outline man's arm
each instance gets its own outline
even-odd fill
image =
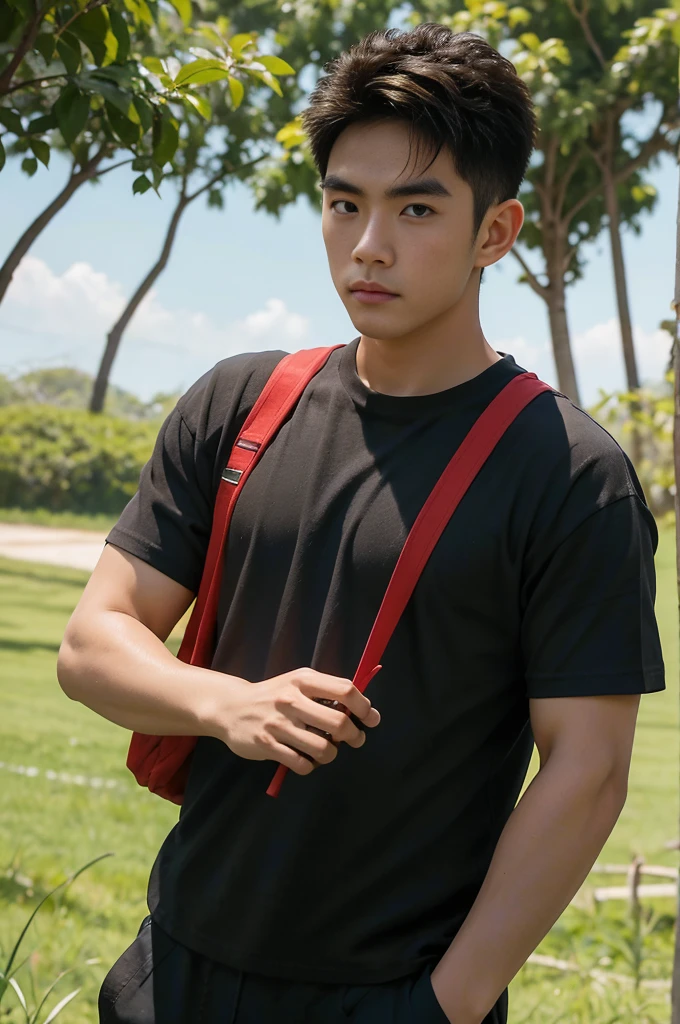
[[[125,728],[152,735],[181,735],[200,736],[211,732],[210,714],[218,702],[224,704],[230,690],[243,687],[245,680],[182,663],[165,647],[164,641],[194,599],[192,592],[135,556],[109,544],[105,548],[69,621],[58,656],[57,674],[61,687],[69,697],[83,703],[102,716]]]
[[[351,712],[370,728],[379,725],[381,715],[351,681],[303,667],[255,684],[242,678],[184,663],[173,656],[163,642],[192,601],[193,593],[133,555],[109,544],[104,550],[67,627],[57,663],[58,679],[65,693],[116,724],[149,735],[211,736],[225,742],[236,755],[253,760],[274,760],[303,775],[336,758],[340,740],[359,748],[366,740],[365,731],[349,717]],[[344,710],[318,704],[317,697],[341,702]]]
[[[541,766],[505,825],[482,887],[465,922],[431,975],[434,992],[447,1017],[455,1024],[480,1024],[503,992],[580,888],[613,828],[625,803],[639,695],[611,695],[601,696],[531,699],[530,717]]]

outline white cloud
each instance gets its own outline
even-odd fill
[[[598,387],[610,391],[625,389],[626,384],[625,371],[618,319],[613,318],[606,322],[594,325],[585,331],[575,334],[572,339],[572,350],[583,405],[591,405],[598,399]],[[641,327],[633,327],[633,336],[639,375],[642,383],[660,381],[667,367],[671,343],[670,336],[663,330],[644,331]],[[495,349],[511,353],[519,364],[536,373],[539,378],[556,387],[558,383],[550,341],[546,340],[543,344],[531,344],[522,336],[492,341]]]
[[[27,255],[22,261],[13,278],[2,309],[2,320],[21,331],[48,337],[61,336],[67,341],[86,341],[93,354],[99,354],[106,334],[124,308],[127,298],[120,284],[85,262],[74,263],[61,274],[57,274],[41,259]],[[126,337],[139,343],[165,347],[216,360],[239,352],[253,350],[302,348],[311,343],[308,317],[290,311],[281,298],[269,298],[263,308],[241,319],[224,324],[215,323],[202,312],[183,309],[169,309],[161,302],[155,289],[151,289],[137,310],[126,332]]]
[[[92,371],[98,363],[106,333],[124,308],[127,298],[120,284],[81,260],[57,275],[43,260],[28,255],[16,271],[0,313],[3,339],[9,337],[11,345],[3,348],[1,371],[19,371],[40,365],[77,365]],[[124,385],[140,393],[163,386],[173,389],[180,378],[187,384],[219,359],[240,352],[281,348],[290,351],[313,345],[309,318],[288,308],[283,298],[270,297],[263,307],[237,320],[219,324],[201,311],[166,308],[153,288],[138,308],[125,337],[137,345],[123,345],[118,372],[125,375]],[[626,387],[618,321],[614,318],[573,335],[572,346],[583,405],[589,406],[597,400],[599,387],[609,391]],[[541,343],[531,343],[522,336],[489,340],[497,350],[508,352],[522,365],[553,386],[558,386],[546,323],[546,339]],[[635,326],[634,339],[640,376],[643,381],[659,381],[666,369],[671,338],[662,330],[645,331]],[[146,381],[143,366],[148,367],[151,380]],[[159,360],[158,352],[165,350],[167,358]]]

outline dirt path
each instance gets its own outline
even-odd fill
[[[41,526],[0,523],[0,556],[18,559],[77,568],[92,571],[103,549],[106,533],[99,532]]]

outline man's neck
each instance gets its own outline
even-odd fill
[[[356,355],[356,367],[358,375],[364,384],[372,390],[385,394],[404,397],[436,393],[458,385],[476,376],[502,358],[487,342],[478,321],[465,327],[449,325],[430,325],[416,333],[391,340],[382,340],[361,335]]]

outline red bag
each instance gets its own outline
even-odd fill
[[[522,409],[541,393],[555,390],[528,371],[513,378],[483,411],[447,465],[413,525],[395,567],[352,683],[362,692],[381,667],[379,661],[427,561],[451,515],[498,441]],[[274,370],[238,435],[218,489],[208,550],[196,601],[178,655],[180,661],[209,668],[213,657],[217,608],[223,567],[226,538],[235,503],[246,480],[265,449],[296,404],[308,383],[326,362],[332,351],[343,346],[299,351],[283,358]],[[165,799],[181,805],[196,737],[178,736],[151,736],[133,732],[126,762],[139,784]],[[266,794],[277,797],[288,767],[279,763]]]

